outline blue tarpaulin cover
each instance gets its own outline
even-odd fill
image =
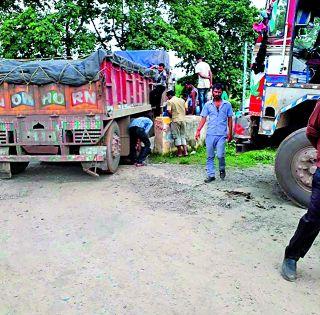
[[[149,68],[154,65],[158,65],[160,63],[164,63],[167,70],[170,66],[169,61],[169,55],[166,51],[162,50],[128,50],[126,51],[117,51],[114,53],[126,59],[139,64],[148,68]]]
[[[109,60],[130,72],[138,72],[148,76],[153,76],[154,72],[149,69],[151,65],[158,64],[159,62],[168,63],[168,54],[163,51],[127,51],[112,53],[100,49],[86,58],[77,60],[45,60],[27,61],[0,59],[0,85],[4,82],[16,84],[31,84],[42,85],[52,83],[59,83],[74,86],[78,86],[99,80],[100,76],[100,66],[104,59]]]

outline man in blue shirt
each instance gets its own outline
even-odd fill
[[[130,158],[132,162],[137,166],[143,166],[145,160],[147,156],[151,151],[150,147],[151,145],[148,134],[153,124],[152,120],[146,117],[140,117],[132,120],[129,126],[130,142]],[[137,157],[137,149],[136,149],[138,141],[142,142],[145,145],[141,149],[139,154]]]
[[[200,132],[206,122],[208,116],[208,121],[206,137],[207,159],[207,179],[205,179],[205,183],[209,183],[215,180],[215,168],[214,164],[215,152],[216,150],[219,163],[220,177],[223,181],[226,175],[225,168],[225,146],[226,140],[231,141],[232,139],[232,117],[233,113],[231,104],[227,101],[221,99],[222,91],[222,85],[218,83],[213,85],[213,100],[209,101],[205,104],[201,113],[202,118],[196,132],[195,139],[198,140],[200,136]],[[228,129],[230,133],[226,133]]]

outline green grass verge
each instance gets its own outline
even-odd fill
[[[275,155],[277,150],[268,148],[268,149],[250,151],[240,154],[236,153],[234,143],[229,143],[226,148],[226,162],[227,166],[238,167],[242,168],[251,167],[260,164],[265,164],[269,165],[274,163]],[[186,157],[179,158],[173,153],[168,154],[164,155],[152,154],[149,159],[151,163],[155,163],[156,164],[160,163],[181,164],[190,165],[195,164],[206,165],[206,147],[200,147],[195,153]]]

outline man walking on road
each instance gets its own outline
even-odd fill
[[[306,132],[307,137],[315,149],[317,149],[317,160],[316,164],[317,168],[313,176],[311,198],[307,212],[300,220],[297,228],[294,234],[285,250],[285,255],[282,267],[282,275],[285,280],[292,281],[296,280],[297,274],[296,276],[297,261],[301,258],[303,258],[311,247],[320,230],[320,149],[320,102],[318,101],[314,110],[309,119],[309,120]]]
[[[148,134],[153,124],[152,120],[146,117],[140,117],[132,120],[129,126],[130,144],[130,156],[131,162],[137,166],[143,166],[146,158],[151,151],[150,147],[151,145]],[[140,143],[142,142],[144,146],[141,148],[138,158],[137,155],[137,151],[136,147],[138,142]]]
[[[175,144],[177,148],[177,153],[178,157],[184,156],[188,155],[187,149],[186,136],[186,123],[185,121],[187,105],[185,101],[181,98],[176,97],[174,91],[168,91],[166,94],[168,99],[167,106],[167,111],[172,118],[171,128],[172,130],[172,136],[174,140]]]
[[[197,85],[199,96],[198,94],[199,100],[200,113],[202,110],[204,105],[207,101],[207,94],[212,84],[212,73],[209,64],[204,61],[204,57],[200,55],[196,55],[197,64],[195,68],[195,72],[198,76],[198,85]]]
[[[199,139],[201,130],[205,124],[208,116],[207,132],[206,135],[207,163],[207,179],[205,179],[205,183],[209,183],[215,180],[215,168],[214,164],[215,152],[216,150],[219,163],[220,177],[223,181],[226,175],[225,168],[225,150],[226,138],[229,143],[232,139],[232,120],[233,112],[231,104],[227,101],[221,99],[222,91],[222,85],[218,83],[213,85],[213,100],[206,103],[201,113],[202,117],[196,132],[195,139]],[[229,133],[226,132],[228,128]]]

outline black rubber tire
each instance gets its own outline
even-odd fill
[[[21,173],[26,169],[29,164],[29,162],[12,162],[10,163],[11,173],[14,175]]]
[[[113,157],[111,150],[114,133],[118,137],[120,142],[120,130],[118,124],[114,121],[110,126],[108,130],[107,131],[105,139],[105,143],[107,146],[106,159],[107,169],[107,173],[111,173],[112,174],[116,172],[118,168],[120,160],[120,156],[121,156],[120,152],[118,153],[120,154],[115,157]]]
[[[275,161],[275,174],[280,186],[289,199],[290,199],[296,204],[304,208],[308,206],[310,199],[311,193],[311,188],[308,192],[300,186],[292,174],[292,161],[296,153],[303,148],[307,147],[311,147],[311,143],[309,141],[306,136],[306,128],[302,128],[294,132],[284,139],[281,143],[278,149]]]

